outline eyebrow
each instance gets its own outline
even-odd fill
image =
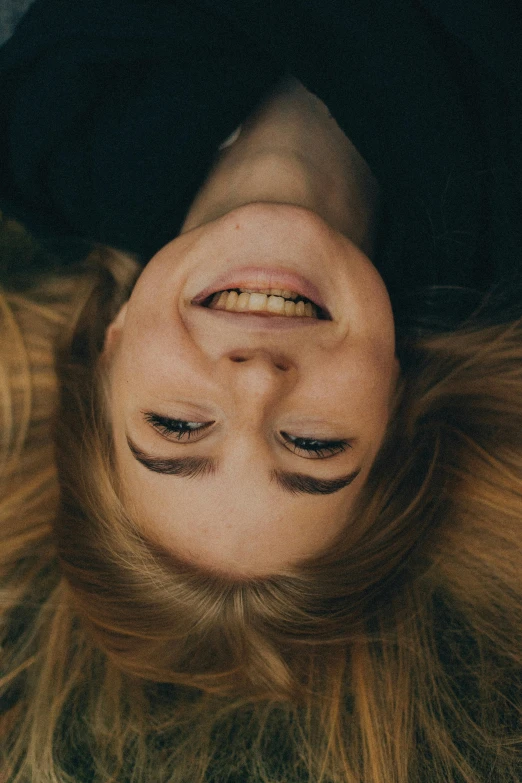
[[[135,459],[151,472],[167,475],[173,475],[190,478],[198,478],[218,472],[218,463],[212,458],[201,456],[196,456],[169,458],[158,457],[144,452],[135,445],[127,434],[126,438],[128,446]],[[361,471],[360,467],[345,475],[331,479],[320,479],[303,473],[280,471],[275,469],[270,472],[270,479],[275,482],[284,490],[294,495],[302,494],[321,495],[327,495],[332,494],[351,484],[357,477]]]

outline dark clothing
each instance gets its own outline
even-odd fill
[[[143,263],[178,233],[189,206],[211,167],[219,145],[288,72],[319,96],[368,163],[381,186],[384,202],[379,241],[374,260],[391,291],[434,284],[471,286],[485,291],[499,277],[512,275],[520,266],[522,237],[522,16],[516,0],[351,0],[80,0],[36,0],[0,53],[0,204],[4,212],[20,219],[36,236],[57,235],[86,238],[139,254]]]

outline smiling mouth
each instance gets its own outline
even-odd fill
[[[212,293],[199,303],[203,307],[214,310],[220,310],[236,314],[251,314],[263,316],[276,316],[292,319],[299,318],[321,320],[332,320],[327,310],[311,300],[295,292],[282,289],[232,288]]]

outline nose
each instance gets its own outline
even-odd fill
[[[258,350],[251,349],[247,350],[234,350],[228,353],[228,358],[235,363],[240,363],[249,362],[250,364],[265,365],[272,371],[279,371],[287,373],[292,369],[293,365],[290,360],[279,353],[265,350]]]
[[[235,403],[249,422],[251,426],[258,422],[258,417],[263,416],[287,394],[293,389],[297,379],[293,365],[288,358],[273,350],[249,349],[230,350],[225,356],[221,367],[224,371],[223,380],[230,398],[235,400]]]

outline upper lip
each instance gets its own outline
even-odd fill
[[[203,313],[208,313],[211,318],[220,318],[242,331],[248,330],[259,331],[283,329],[304,328],[313,326],[316,327],[325,323],[324,321],[312,318],[307,318],[279,316],[275,315],[268,316],[251,312],[241,313],[210,309],[203,309]]]

